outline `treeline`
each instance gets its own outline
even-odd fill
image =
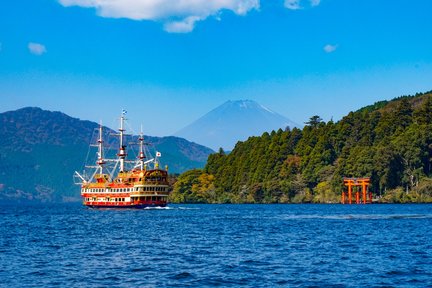
[[[432,202],[432,166],[432,92],[400,97],[390,101],[383,101],[350,113],[336,124],[332,121],[326,123],[318,116],[311,117],[302,130],[298,128],[274,131],[266,133],[259,137],[250,137],[246,142],[238,142],[233,151],[226,155],[223,150],[209,156],[206,166],[203,170],[191,170],[179,176],[171,196],[171,201],[186,203],[338,203],[340,199],[344,177],[371,177],[370,189],[381,202]]]

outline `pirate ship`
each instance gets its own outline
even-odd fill
[[[170,188],[168,180],[168,168],[162,169],[159,166],[160,151],[155,153],[155,157],[147,160],[144,138],[142,131],[138,138],[139,152],[136,160],[128,160],[127,146],[125,142],[125,130],[124,125],[126,112],[123,111],[120,118],[120,123],[119,134],[113,134],[119,138],[118,145],[119,143],[118,152],[113,158],[105,158],[104,148],[103,129],[102,125],[99,126],[97,144],[97,156],[96,165],[86,166],[91,172],[83,173],[75,172],[74,176],[76,180],[75,183],[81,185],[81,195],[85,206],[96,208],[135,208],[158,207],[165,207],[167,204]]]

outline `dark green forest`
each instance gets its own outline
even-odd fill
[[[217,153],[211,154],[204,169],[187,171],[178,177],[171,198],[171,202],[194,203],[338,203],[343,186],[343,177],[371,177],[370,191],[374,193],[375,201],[386,203],[432,202],[432,92],[419,93],[414,96],[404,96],[388,101],[382,101],[350,113],[338,122],[330,121],[326,123],[317,115],[311,117],[302,129],[290,129],[267,132],[258,137],[251,137],[246,141],[237,143],[233,151],[227,155],[222,149]]]

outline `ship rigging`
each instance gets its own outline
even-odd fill
[[[88,177],[86,172],[80,173],[76,171],[74,172],[75,183],[81,185],[81,195],[85,206],[96,208],[139,208],[154,207],[158,206],[163,207],[167,205],[168,197],[170,190],[168,179],[168,167],[162,170],[159,166],[159,160],[161,153],[157,151],[155,156],[148,161],[147,159],[144,147],[148,144],[144,140],[142,129],[138,139],[139,150],[137,159],[133,160],[128,160],[127,146],[125,140],[126,132],[125,125],[125,111],[123,111],[120,118],[120,126],[118,130],[119,133],[113,135],[119,137],[119,144],[118,151],[115,158],[107,158],[104,151],[104,141],[103,137],[104,133],[102,124],[99,125],[98,131],[97,148],[97,159],[94,165],[86,166],[87,169],[94,170]]]

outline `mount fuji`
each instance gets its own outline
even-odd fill
[[[298,127],[300,126],[287,118],[267,108],[252,100],[239,100],[237,101],[228,101],[203,116],[194,122],[175,133],[175,136],[181,137],[211,148],[217,151],[221,147],[225,150],[232,150],[237,142],[246,140],[249,136],[258,136],[265,132],[269,132],[280,128],[284,129],[287,127]]]

